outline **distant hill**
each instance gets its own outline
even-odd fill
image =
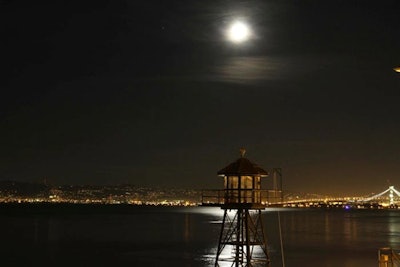
[[[0,193],[3,195],[10,195],[25,196],[27,197],[32,196],[47,195],[49,191],[49,187],[43,184],[37,183],[22,182],[12,181],[0,181]]]

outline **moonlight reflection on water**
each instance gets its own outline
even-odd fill
[[[70,266],[85,262],[85,266],[99,267],[107,264],[155,266],[213,266],[216,253],[223,212],[220,208],[197,207],[186,208],[176,207],[164,207],[106,206],[95,209],[85,206],[61,207],[19,206],[3,206],[0,218],[0,232],[3,241],[0,247],[2,254],[2,262],[14,266]],[[280,212],[286,266],[332,267],[337,266],[349,266],[356,267],[375,266],[377,261],[377,250],[382,247],[400,248],[400,212],[387,210],[369,210],[277,209],[267,208],[262,214],[266,233],[269,252],[273,266],[280,266],[281,262],[280,239],[278,231],[278,219],[276,211]]]

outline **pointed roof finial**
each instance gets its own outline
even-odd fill
[[[244,148],[240,148],[240,154],[242,158],[243,158],[246,152],[246,149]]]

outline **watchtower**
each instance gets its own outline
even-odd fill
[[[221,263],[227,261],[233,263],[228,266],[269,266],[270,263],[261,215],[261,210],[265,209],[264,201],[264,193],[268,194],[267,190],[261,190],[261,179],[268,176],[268,172],[254,164],[244,157],[245,153],[245,149],[240,149],[241,157],[218,172],[219,176],[223,177],[224,181],[224,188],[223,192],[219,192],[218,196],[223,196],[222,201],[218,201],[220,207],[224,210],[224,214],[222,223],[217,252],[215,266],[220,266]]]

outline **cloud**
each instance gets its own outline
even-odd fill
[[[244,84],[248,84],[259,83],[260,81],[275,80],[279,78],[279,71],[282,67],[282,64],[278,61],[269,57],[263,56],[243,56],[241,57],[234,57],[228,58],[224,61],[219,64],[217,64],[211,68],[211,73],[210,78],[217,81],[235,83]]]

